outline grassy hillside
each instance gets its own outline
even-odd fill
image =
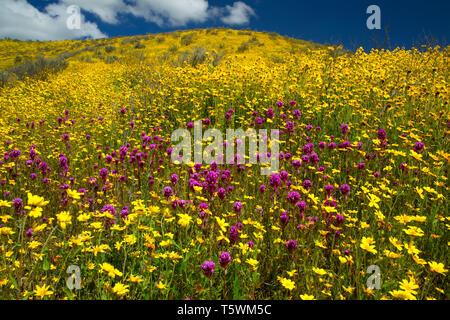
[[[36,56],[41,55],[47,58],[55,58],[62,54],[75,55],[72,60],[97,61],[106,60],[110,57],[126,58],[132,55],[143,54],[147,57],[165,56],[170,54],[171,58],[177,60],[177,56],[193,50],[198,46],[221,54],[241,52],[254,53],[253,47],[264,47],[269,58],[281,59],[280,55],[291,54],[303,50],[324,47],[313,43],[282,36],[275,33],[266,33],[250,31],[223,29],[199,29],[186,31],[177,31],[161,34],[150,34],[139,36],[110,38],[97,40],[67,41],[49,41],[43,42],[11,40],[1,40],[0,70],[6,69],[21,62],[32,61]]]

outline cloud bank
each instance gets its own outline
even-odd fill
[[[224,7],[209,6],[208,0],[88,0],[59,0],[48,5],[41,11],[36,8],[25,0],[2,0],[0,14],[0,37],[8,37],[23,40],[58,40],[88,38],[99,38],[108,37],[99,28],[95,22],[87,21],[82,12],[88,12],[94,15],[102,22],[113,25],[120,25],[123,15],[130,15],[137,18],[142,18],[149,23],[153,23],[161,27],[176,27],[185,26],[190,23],[196,24],[211,21],[220,21],[226,25],[239,26],[248,24],[252,16],[256,15],[253,9],[242,1],[238,1]],[[79,28],[69,28],[67,22],[73,12],[67,11],[69,7],[74,5],[81,9],[79,16],[80,22]]]
[[[84,17],[81,14],[80,21],[80,29],[69,29],[67,26],[67,19],[71,16],[67,12],[67,6],[61,3],[48,4],[43,13],[30,4],[25,0],[2,0],[0,14],[0,37],[8,37],[23,40],[57,40],[87,38],[98,38],[107,37],[99,29],[95,23],[85,21]]]

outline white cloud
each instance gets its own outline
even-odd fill
[[[118,13],[127,12],[127,5],[121,0],[62,0],[60,1],[68,6],[72,5],[76,5],[84,10],[97,15],[101,20],[107,23],[114,24],[120,23],[117,17]]]
[[[251,16],[255,15],[254,11],[251,7],[240,1],[236,2],[231,6],[221,7],[214,7],[209,5],[208,0],[128,0],[127,3],[123,0],[60,0],[67,4],[74,4],[79,6],[84,10],[95,14],[104,22],[114,24],[118,23],[118,14],[129,14],[143,18],[147,21],[154,23],[161,27],[166,26],[176,27],[177,26],[184,26],[190,23],[201,23],[218,18],[226,24],[235,25],[240,25],[248,23]]]
[[[80,29],[69,29],[67,26],[67,20],[70,15],[66,12],[67,6],[61,3],[48,5],[42,12],[37,9],[25,0],[2,0],[0,15],[0,37],[8,37],[23,40],[39,40],[43,41],[52,40],[59,40],[85,38],[96,38],[107,37],[98,28],[96,24],[91,22],[86,22],[83,16],[81,15]]]
[[[167,24],[171,26],[183,26],[190,22],[198,23],[201,22],[205,22],[208,18],[208,9],[209,5],[207,0],[166,0],[162,1],[158,0],[134,0],[134,6],[129,6],[129,12],[136,16],[140,16],[147,20],[155,23],[160,26]]]
[[[203,23],[209,20],[219,19],[224,23],[230,25],[241,25],[249,23],[251,17],[256,15],[254,10],[244,2],[238,1],[224,7],[209,6],[208,0],[83,0],[59,0],[48,5],[41,11],[36,8],[25,0],[1,0],[0,19],[0,37],[9,37],[22,40],[58,40],[88,38],[101,38],[107,36],[100,31],[96,23],[86,21],[84,15],[80,15],[81,23],[79,29],[71,29],[67,27],[67,20],[70,15],[66,10],[70,5],[76,5],[84,11],[98,16],[101,21],[110,24],[120,24],[119,15],[131,14],[136,17],[140,17],[161,27],[166,26],[174,27],[185,26],[189,23]]]
[[[229,25],[239,25],[248,24],[250,20],[250,17],[255,15],[254,11],[251,7],[241,1],[237,1],[231,6],[227,5],[225,9],[228,13],[227,15],[222,17],[221,21]]]

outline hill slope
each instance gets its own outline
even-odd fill
[[[106,60],[111,57],[125,58],[130,55],[144,54],[148,57],[169,54],[176,59],[179,54],[190,51],[199,46],[209,50],[213,50],[218,53],[226,53],[243,52],[252,53],[254,48],[263,46],[268,58],[281,59],[280,55],[288,53],[294,53],[307,48],[324,48],[324,46],[301,40],[282,36],[275,33],[265,33],[261,32],[225,29],[199,29],[197,30],[179,31],[157,34],[149,34],[141,36],[107,38],[95,40],[80,40],[41,42],[34,41],[0,40],[0,70],[6,69],[16,64],[26,61],[31,61],[37,56],[43,56],[47,58],[55,58],[62,54],[69,56],[74,56],[72,60],[78,60],[97,61]]]
[[[402,50],[347,53],[338,48],[331,48],[269,34],[223,29],[212,29],[90,41],[35,43],[0,42],[3,66],[9,70],[0,89],[0,218],[0,299],[187,299],[449,299],[446,263],[448,256],[448,222],[449,106],[449,51],[431,47],[423,52]],[[227,129],[258,129],[260,161],[264,154],[280,166],[268,175],[261,175],[262,163],[237,163],[256,154],[231,152],[231,162],[221,163],[221,147],[242,143],[246,139],[221,138]],[[177,129],[186,129],[186,154],[191,154],[196,145],[206,148],[212,140],[196,138],[195,121],[204,131],[217,128],[217,162],[179,163],[172,135]],[[81,290],[68,290],[66,271],[70,265],[80,268]],[[381,285],[367,288],[368,272],[375,264],[381,271]],[[26,57],[36,57],[38,50],[46,56],[26,63]],[[16,59],[16,48],[24,52]]]

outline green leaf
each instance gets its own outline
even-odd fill
[[[13,285],[14,285],[15,289],[19,288],[18,287],[16,280],[15,280],[11,274],[9,274],[9,278]]]
[[[48,271],[50,266],[49,263],[48,259],[46,257],[43,262],[43,269],[44,271]]]
[[[235,274],[233,285],[232,296],[233,294],[233,300],[241,300],[241,290],[239,282],[239,277]]]

